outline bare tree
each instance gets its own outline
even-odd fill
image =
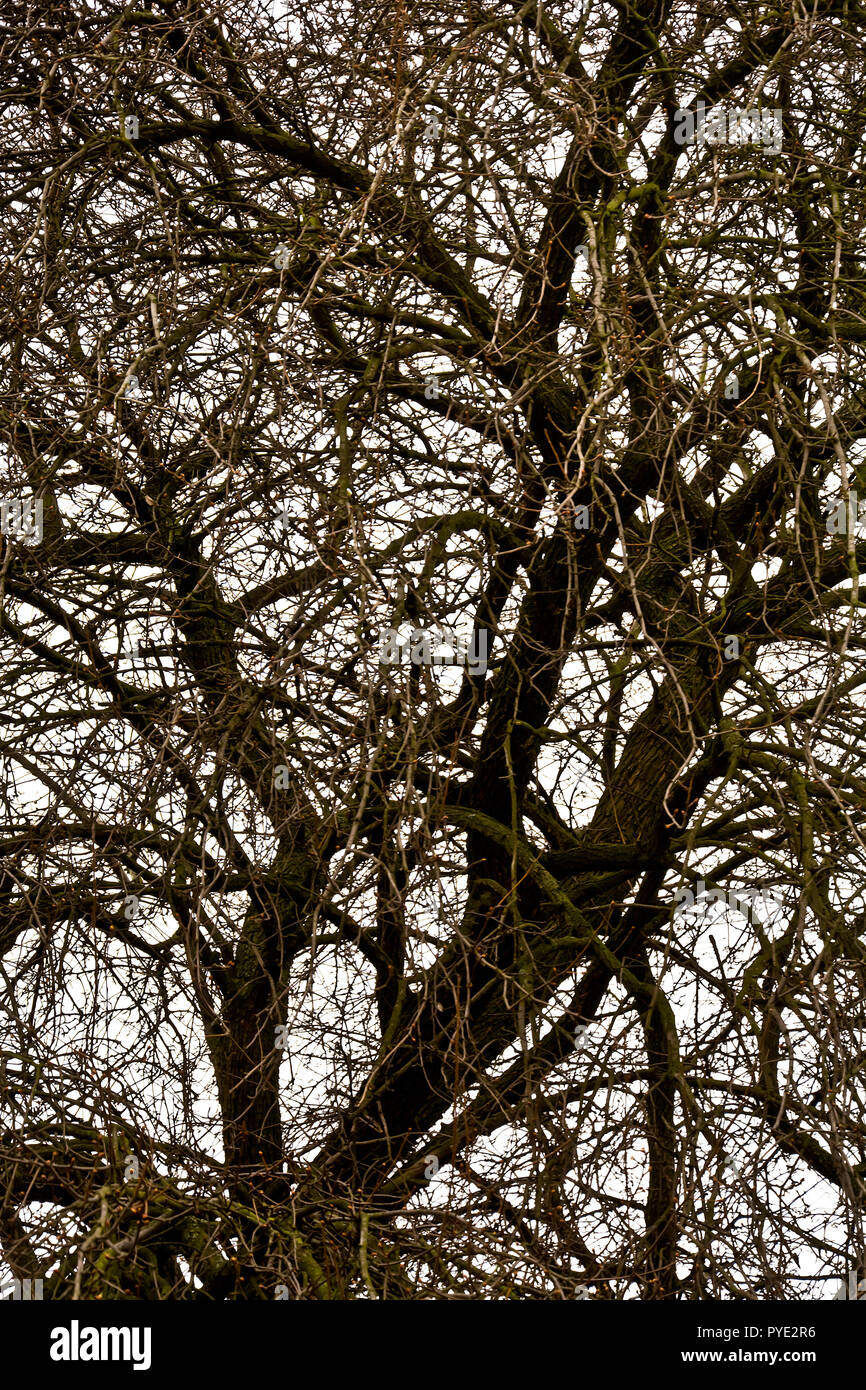
[[[51,1298],[669,1299],[823,1297],[864,1268],[866,879],[860,488],[866,493],[863,11],[841,0],[763,5],[740,0],[369,4],[321,0],[284,10],[262,0],[10,3],[1,20],[2,132],[2,755],[0,1245],[13,1277],[42,1279]]]

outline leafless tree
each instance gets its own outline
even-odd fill
[[[848,0],[387,1],[6,2],[0,22],[2,118],[2,723],[0,1246],[12,1276],[42,1279],[51,1298],[688,1299],[826,1297],[864,1270],[866,883],[861,489],[865,497],[864,10]]]

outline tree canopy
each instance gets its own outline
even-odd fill
[[[14,1277],[42,1277],[53,1299],[599,1299],[822,1298],[864,1265],[866,880],[861,490],[866,499],[865,10],[856,0],[609,0],[372,0],[18,3],[0,18],[2,649],[0,884],[0,1250]]]

